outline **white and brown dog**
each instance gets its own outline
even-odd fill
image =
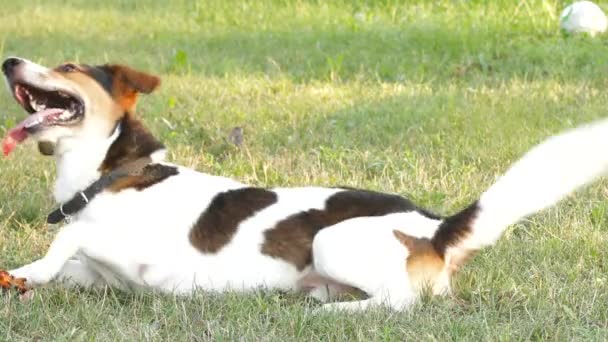
[[[71,213],[71,220],[62,227],[43,258],[10,272],[16,278],[24,278],[28,287],[41,286],[52,281],[85,286],[113,286],[124,289],[147,288],[186,295],[198,288],[206,290],[249,290],[259,288],[306,291],[325,302],[345,291],[360,290],[366,295],[361,300],[327,304],[326,308],[358,310],[374,305],[385,305],[397,310],[408,308],[427,285],[435,295],[449,292],[451,275],[474,252],[496,241],[507,226],[528,215],[554,204],[568,194],[608,171],[608,120],[573,130],[549,139],[529,152],[474,203],[453,216],[443,217],[422,209],[400,196],[361,190],[313,187],[268,189],[251,187],[231,179],[209,175],[164,162],[165,148],[142,124],[134,113],[138,93],[151,93],[159,84],[159,78],[119,65],[94,66],[66,63],[52,70],[18,57],[4,60],[2,68],[12,94],[29,116],[9,132],[5,147],[7,151],[29,136],[38,141],[41,152],[55,156],[57,168],[54,196],[66,216]]]

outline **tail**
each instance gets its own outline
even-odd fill
[[[474,252],[486,246],[494,244],[508,226],[531,214],[535,213],[555,204],[567,195],[588,184],[608,172],[608,118],[600,121],[573,129],[552,137],[538,145],[528,152],[518,161],[493,185],[481,195],[480,199],[462,211],[444,220],[431,240],[437,252],[453,267],[458,267]]]

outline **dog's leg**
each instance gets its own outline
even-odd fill
[[[106,284],[98,273],[79,260],[75,259],[71,259],[66,262],[57,276],[56,279],[64,284],[73,286],[94,287],[99,287]]]
[[[359,301],[341,302],[325,304],[321,307],[322,311],[334,312],[338,311],[343,312],[349,312],[354,313],[364,311],[370,308],[377,307],[386,307],[398,311],[406,310],[415,302],[415,297],[405,295],[396,295],[400,292],[394,291],[390,291],[393,297],[389,299],[381,294],[377,294],[368,299]]]
[[[58,276],[66,264],[80,249],[86,234],[90,233],[90,229],[85,224],[81,224],[76,222],[65,226],[60,230],[44,257],[32,263],[8,272],[17,278],[25,278],[27,287],[38,286],[46,284]],[[84,273],[80,271],[79,276]],[[73,267],[69,270],[73,271]]]
[[[348,297],[352,299],[356,298],[360,299],[368,297],[363,291],[347,285],[339,283],[333,280],[320,275],[313,270],[310,270],[307,274],[298,281],[298,288],[309,296],[323,302],[327,302],[341,299]]]
[[[335,310],[359,311],[367,309],[371,306],[380,306],[389,307],[395,310],[403,310],[416,300],[417,294],[412,290],[406,269],[407,250],[394,236],[391,229],[396,224],[380,217],[371,217],[348,220],[324,229],[315,236],[313,243],[313,268],[321,277],[330,279],[334,282],[356,288],[365,292],[370,297],[363,301],[335,303],[325,305],[324,309]]]

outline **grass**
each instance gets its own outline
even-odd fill
[[[140,101],[139,112],[150,127],[170,147],[170,160],[210,173],[233,177],[256,185],[273,186],[338,184],[400,193],[437,212],[452,213],[476,198],[517,157],[549,134],[604,116],[607,105],[608,38],[564,37],[557,27],[559,12],[567,3],[553,0],[437,1],[177,1],[2,0],[0,18],[0,56],[19,55],[51,66],[68,59],[90,63],[121,62],[161,74],[164,84],[159,92]],[[0,340],[496,340],[608,340],[608,184],[603,181],[564,201],[559,206],[511,227],[495,248],[483,251],[456,278],[452,297],[427,299],[404,314],[379,310],[356,316],[310,314],[317,304],[298,295],[261,291],[251,294],[199,294],[189,299],[157,294],[108,291],[68,291],[55,287],[39,290],[36,298],[25,305],[12,298],[0,299]],[[53,204],[49,195],[54,179],[53,161],[39,156],[32,144],[23,146],[9,159],[0,158],[0,265],[8,269],[42,256],[56,229],[43,223]],[[0,95],[0,129],[11,127],[23,114],[6,92]],[[244,127],[244,148],[235,148],[226,138],[234,126]]]

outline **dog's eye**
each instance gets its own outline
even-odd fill
[[[61,65],[58,69],[60,70],[58,71],[69,73],[77,70],[77,66],[73,64],[69,63],[67,64]]]

